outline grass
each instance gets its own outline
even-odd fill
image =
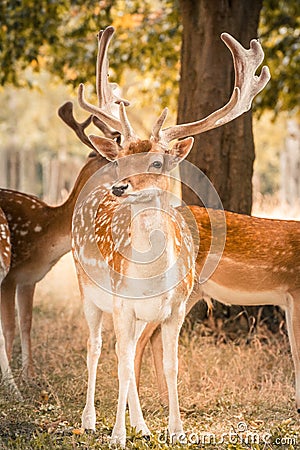
[[[294,375],[288,341],[284,334],[273,335],[260,326],[250,341],[245,338],[225,343],[211,327],[198,324],[192,332],[187,325],[182,332],[180,342],[179,387],[182,416],[187,437],[171,448],[178,449],[192,449],[196,448],[233,450],[250,449],[260,450],[300,448],[299,421],[295,408]],[[24,402],[16,403],[0,385],[0,449],[28,450],[47,449],[109,449],[109,438],[114,422],[117,398],[117,363],[114,351],[114,340],[110,320],[106,322],[103,349],[99,364],[96,395],[97,429],[95,434],[83,433],[80,427],[81,414],[84,406],[87,383],[86,358],[87,327],[83,315],[71,259],[68,254],[40,284],[36,292],[32,336],[36,370],[36,378],[31,385],[23,384],[20,375],[20,343],[16,340],[13,365],[17,381],[24,397]],[[166,434],[167,412],[160,404],[149,348],[144,359],[140,397],[145,418],[153,434],[149,442],[144,440],[128,427],[127,449],[166,449],[171,447],[169,438]]]

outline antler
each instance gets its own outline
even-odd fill
[[[96,89],[99,107],[101,109],[105,109],[109,113],[118,114],[118,109],[114,108],[115,104],[120,104],[121,102],[126,106],[130,105],[128,101],[119,97],[117,94],[119,87],[117,83],[108,83],[108,70],[109,66],[107,54],[108,47],[113,34],[114,34],[114,28],[111,26],[105,29],[100,31],[98,35],[98,48],[96,72]]]
[[[61,119],[72,129],[73,129],[76,134],[82,142],[94,150],[94,147],[88,138],[84,131],[90,124],[92,120],[92,115],[89,116],[85,121],[81,123],[77,122],[74,116],[73,111],[73,103],[69,101],[64,104],[58,109],[58,114]]]
[[[222,33],[221,38],[230,50],[233,57],[235,73],[235,85],[230,99],[226,105],[203,119],[195,122],[177,125],[167,128],[163,130],[155,129],[155,134],[152,135],[152,139],[157,140],[158,137],[167,144],[169,142],[173,140],[201,133],[218,127],[231,121],[250,109],[253,98],[263,89],[270,79],[270,73],[267,66],[263,67],[259,76],[255,75],[256,70],[264,59],[264,53],[260,44],[257,40],[253,39],[250,43],[250,49],[245,49],[240,43],[227,33]]]
[[[92,116],[92,120],[94,125],[104,134],[104,136],[108,138],[117,140],[117,143],[121,138],[121,133],[118,131],[116,131],[107,126],[104,122],[97,117],[96,116]]]
[[[115,83],[108,83],[108,66],[107,49],[115,29],[110,26],[98,34],[98,50],[96,72],[96,88],[99,107],[93,105],[86,101],[84,95],[84,86],[81,82],[79,86],[78,95],[78,100],[81,107],[94,115],[108,126],[110,126],[121,133],[123,129],[121,122],[118,118],[118,112],[114,106],[122,103],[126,106],[128,106],[129,102],[121,98],[117,95],[118,85]]]
[[[59,116],[69,127],[73,129],[76,134],[83,143],[93,149],[95,148],[87,136],[84,131],[90,124],[93,120],[94,125],[98,127],[107,138],[114,139],[120,138],[120,133],[123,129],[121,122],[114,115],[118,115],[119,108],[116,106],[122,103],[127,106],[130,103],[116,95],[119,86],[115,83],[108,83],[108,65],[107,50],[114,31],[114,27],[107,27],[104,31],[100,31],[98,35],[98,51],[96,67],[96,89],[98,100],[99,108],[88,103],[84,98],[84,88],[83,84],[80,85],[78,95],[80,107],[92,113],[84,122],[80,123],[76,121],[73,112],[73,106],[72,102],[67,102],[59,108],[58,112]]]
[[[120,139],[120,132],[110,129],[106,124],[96,117],[91,115],[87,118],[84,122],[80,123],[75,119],[73,111],[73,103],[69,101],[61,106],[58,110],[58,114],[61,119],[72,129],[83,143],[95,151],[95,148],[84,131],[92,122],[103,133],[105,137],[116,140]]]
[[[263,61],[264,55],[261,45],[256,39],[251,40],[249,49],[245,49],[240,43],[227,33],[222,33],[221,38],[232,53],[235,73],[235,85],[230,99],[227,104],[205,118],[195,122],[182,124],[162,129],[163,124],[167,114],[166,108],[157,120],[153,128],[151,140],[167,145],[170,141],[202,133],[228,123],[238,117],[251,108],[253,98],[263,89],[270,79],[270,73],[267,66],[263,67],[259,76],[254,74]],[[108,65],[107,50],[114,31],[114,27],[109,27],[98,34],[98,50],[96,70],[96,87],[99,106],[95,106],[87,102],[84,97],[84,85],[80,84],[78,92],[78,100],[81,107],[93,115],[93,122],[108,138],[113,139],[123,134],[126,140],[135,139],[135,135],[126,115],[125,107],[130,103],[118,96],[116,91],[118,86],[114,83],[109,83],[107,75]],[[91,117],[80,125],[69,114],[65,122],[72,127],[83,142],[93,148],[92,144],[85,134],[84,129],[91,121]],[[69,105],[67,112],[73,112]],[[120,106],[116,112],[116,105]]]

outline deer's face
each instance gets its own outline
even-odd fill
[[[118,176],[118,181],[113,185],[112,190],[113,195],[120,197],[130,196],[134,199],[143,198],[160,190],[164,191],[168,189],[168,179],[165,161],[164,154],[153,151],[151,147],[147,153],[135,153],[115,160]]]
[[[193,143],[193,138],[188,138],[178,142],[170,149],[165,148],[159,143],[148,140],[143,140],[137,139],[131,142],[127,142],[122,148],[117,142],[100,137],[96,137],[92,141],[94,145],[102,155],[113,162],[117,173],[117,180],[112,187],[112,194],[118,197],[132,197],[132,199],[146,199],[159,191],[164,191],[168,190],[169,184],[169,173],[173,169],[188,155]]]

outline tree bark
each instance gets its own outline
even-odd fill
[[[201,119],[224,105],[229,99],[232,92],[234,80],[234,70],[231,53],[220,38],[221,32],[228,32],[240,42],[245,48],[249,48],[250,40],[257,37],[257,33],[262,0],[179,0],[183,32],[181,60],[181,73],[178,112],[178,123],[190,122]],[[188,160],[201,170],[211,181],[221,199],[224,209],[241,213],[251,213],[252,201],[252,182],[254,155],[254,144],[252,130],[252,116],[251,111],[228,124],[195,137],[195,143]],[[235,335],[235,328],[241,331],[246,327],[246,333],[250,333],[254,323],[260,320],[268,322],[270,328],[281,323],[276,318],[276,307],[255,308],[229,307],[216,302],[213,317],[217,324],[223,323],[220,330],[228,335],[228,324]],[[200,302],[194,307],[189,316],[190,322],[205,320],[206,312],[206,305]],[[192,190],[183,185],[183,200],[188,204],[202,204]],[[183,180],[189,180],[189,186],[199,185],[199,180],[192,180],[190,174],[183,174]],[[205,206],[216,206],[210,203],[209,194],[204,192]]]
[[[244,47],[249,48],[250,40],[257,37],[257,31],[262,0],[254,0],[250,2],[246,0],[179,0],[183,29],[183,35],[181,59],[181,74],[178,113],[178,123],[189,122],[200,119],[223,106],[228,100],[232,91],[234,79],[234,70],[230,52],[220,38],[221,33],[225,31],[233,35]],[[195,143],[188,159],[192,163],[208,176],[218,193],[225,209],[243,213],[250,213],[252,204],[252,182],[254,155],[254,147],[252,131],[252,117],[250,112],[226,125],[195,137]],[[199,204],[199,200],[195,198],[190,190],[183,188],[183,199],[189,204]]]

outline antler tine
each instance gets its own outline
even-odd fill
[[[107,112],[111,112],[112,107],[123,102],[126,107],[130,104],[127,100],[122,98],[117,95],[118,86],[117,83],[108,83],[108,70],[109,66],[107,54],[109,44],[113,35],[115,30],[111,25],[104,30],[101,30],[98,34],[98,50],[96,66],[96,89],[98,101],[99,108],[105,108]],[[117,113],[119,112],[117,109]]]
[[[161,114],[156,121],[153,127],[152,132],[151,139],[155,141],[156,142],[160,141],[162,136],[161,135],[161,129],[166,118],[168,113],[168,108],[164,108],[164,109]]]
[[[58,114],[61,119],[72,129],[83,143],[88,146],[94,150],[94,147],[86,135],[84,131],[90,124],[92,120],[91,114],[85,121],[81,123],[77,122],[74,116],[73,111],[73,103],[69,101],[62,105],[58,110]]]
[[[132,127],[127,116],[125,108],[125,106],[121,101],[120,106],[120,118],[122,126],[122,133],[126,142],[127,141],[133,140],[135,139],[135,135]]]
[[[244,112],[250,110],[253,98],[266,86],[270,78],[270,73],[267,66],[263,67],[259,76],[255,75],[256,70],[261,64],[264,58],[264,52],[258,40],[254,39],[250,41],[250,49],[246,49],[228,33],[222,33],[221,38],[230,50],[233,57],[235,73],[235,84],[240,90],[240,99],[239,108],[232,110],[227,119],[231,120]],[[223,119],[220,120],[220,125],[223,125]]]
[[[97,117],[96,116],[92,116],[92,120],[94,125],[103,133],[105,137],[112,139],[115,139],[120,138],[121,134],[119,131],[116,131],[107,126],[104,122]]]
[[[175,139],[182,138],[201,133],[216,128],[233,120],[251,108],[253,98],[263,89],[270,79],[270,73],[267,66],[263,67],[259,76],[255,76],[255,72],[263,60],[264,53],[260,44],[257,40],[250,41],[250,49],[246,49],[228,33],[222,33],[221,38],[230,50],[233,57],[235,73],[235,86],[231,97],[228,103],[223,107],[201,120],[195,122],[178,125],[164,129],[161,133],[162,139],[167,143]]]
[[[78,94],[78,101],[80,106],[87,111],[91,113],[110,126],[120,132],[122,132],[122,126],[120,120],[105,112],[104,110],[97,107],[91,104],[85,100],[84,95],[84,86],[82,83],[79,85]]]
[[[123,102],[126,106],[130,104],[127,100],[123,99],[117,95],[118,85],[115,83],[108,83],[108,63],[107,52],[109,44],[114,33],[114,28],[110,26],[104,30],[99,32],[98,37],[98,50],[96,68],[96,88],[98,100],[98,107],[87,102],[84,97],[84,88],[83,84],[80,84],[78,92],[78,100],[81,107],[94,115],[103,122],[115,129],[121,132],[122,126],[118,117],[119,109],[114,108],[114,106]]]

